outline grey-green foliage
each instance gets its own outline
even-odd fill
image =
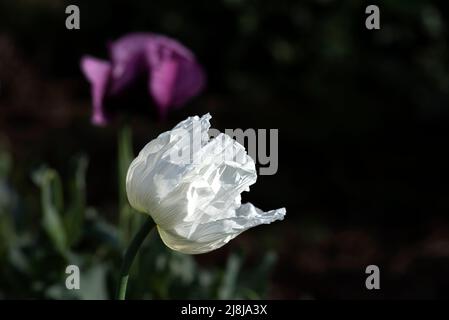
[[[67,235],[63,221],[63,210],[64,208],[63,193],[61,181],[59,174],[55,170],[43,168],[34,173],[33,178],[35,184],[39,186],[41,190],[41,208],[43,216],[42,223],[43,228],[47,233],[53,244],[61,253],[65,253],[68,246]]]
[[[18,205],[13,206],[9,195],[0,204],[0,298],[95,299],[109,299],[114,296],[115,284],[124,248],[120,239],[120,229],[117,225],[106,220],[103,214],[86,204],[86,174],[88,162],[85,156],[75,158],[69,174],[65,179],[54,169],[44,166],[33,172],[32,179],[36,187],[32,188],[31,194],[18,194],[15,201]],[[244,268],[244,254],[231,254],[223,265],[218,267],[206,267],[199,265],[194,257],[177,253],[165,247],[154,230],[146,240],[132,269],[128,289],[128,297],[136,299],[203,298],[264,298],[269,273],[275,260],[273,254],[269,252],[255,268]],[[9,178],[13,162],[6,150],[0,149],[0,185],[8,186],[8,195],[17,194]],[[72,263],[80,267],[80,290],[68,290],[65,286],[65,268]],[[14,221],[13,216],[17,216],[20,221]]]
[[[164,299],[175,298],[180,299],[184,298],[199,299],[259,299],[265,297],[268,283],[268,277],[276,259],[274,252],[268,252],[264,255],[256,266],[244,268],[245,260],[245,253],[231,253],[224,264],[219,267],[210,267],[206,268],[198,264],[193,256],[181,254],[173,251],[164,246],[154,231],[143,249],[141,255],[139,270],[137,274],[131,273],[129,288],[133,291],[131,297],[157,298]],[[147,282],[138,281],[146,278]]]
[[[54,169],[43,167],[33,173],[33,182],[40,188],[41,196],[41,207],[43,216],[42,223],[44,229],[56,248],[63,254],[80,239],[86,210],[86,195],[85,177],[87,166],[87,158],[83,156],[77,159],[73,174],[68,183],[69,202],[65,207],[64,198],[64,190],[60,175]]]

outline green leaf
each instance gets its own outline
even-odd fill
[[[67,249],[67,237],[62,218],[63,202],[63,192],[61,180],[57,172],[54,170],[46,168],[42,168],[33,174],[33,180],[41,188],[41,203],[43,215],[42,225],[53,244],[58,251],[65,254]]]
[[[88,165],[88,160],[86,156],[77,157],[74,173],[74,175],[70,181],[69,189],[70,195],[70,206],[64,220],[65,224],[65,228],[67,231],[68,245],[71,246],[75,244],[80,238],[82,233],[86,210],[86,173]]]
[[[224,276],[220,287],[218,291],[218,299],[231,299],[235,293],[237,280],[239,272],[241,265],[241,260],[236,254],[231,254],[228,259],[226,268]]]

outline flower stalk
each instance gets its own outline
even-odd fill
[[[126,248],[126,247],[134,233],[137,231],[143,220],[140,215],[135,214],[134,210],[129,205],[126,193],[126,177],[128,168],[134,157],[133,151],[132,134],[131,128],[125,120],[124,123],[120,128],[118,132],[118,141],[117,145],[118,155],[117,154],[118,162],[118,201],[119,209],[118,207],[119,217],[119,235],[122,248]]]
[[[125,300],[126,296],[127,285],[129,276],[129,272],[137,253],[146,237],[150,232],[154,228],[155,224],[151,217],[148,217],[137,233],[134,237],[126,251],[123,260],[121,268],[118,286],[117,295],[117,300]]]

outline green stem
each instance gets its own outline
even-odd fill
[[[125,123],[119,130],[118,135],[118,188],[119,186],[118,195],[119,214],[120,238],[121,243],[124,247],[131,238],[132,230],[132,221],[136,220],[139,216],[137,215],[132,215],[132,211],[129,205],[126,193],[126,177],[129,166],[133,159],[132,136],[131,127]]]
[[[126,293],[129,274],[129,271],[136,255],[143,242],[146,237],[150,232],[155,225],[155,224],[151,217],[148,217],[138,232],[134,237],[126,251],[121,268],[119,281],[117,295],[117,300],[125,300]]]

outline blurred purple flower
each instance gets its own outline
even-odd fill
[[[137,78],[143,75],[148,78],[147,88],[155,103],[158,108],[159,115],[164,118],[171,107],[179,107],[201,91],[205,85],[205,75],[202,68],[197,62],[193,53],[177,41],[161,35],[149,33],[135,33],[124,36],[109,45],[109,61],[99,59],[89,56],[84,56],[81,61],[81,69],[91,85],[93,109],[92,123],[99,125],[107,124],[107,114],[104,104],[106,98],[121,94],[132,86]]]

